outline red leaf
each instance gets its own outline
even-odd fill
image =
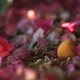
[[[15,49],[15,47],[8,43],[6,43],[7,48],[9,52],[13,52]]]
[[[39,19],[35,20],[35,25],[36,23],[37,28],[41,28],[46,32],[51,29],[51,28],[53,24],[53,19],[52,18],[48,18],[46,19]]]
[[[2,37],[0,37],[0,55],[1,57],[5,57],[9,55],[9,52],[13,52],[15,48],[14,46],[8,43],[4,42],[4,41]]]
[[[5,57],[9,55],[9,52],[1,52],[0,50],[0,57]]]

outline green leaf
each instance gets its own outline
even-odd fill
[[[37,61],[28,65],[28,67],[34,68],[43,62],[44,62],[44,59],[38,59]]]
[[[0,12],[1,14],[5,14],[6,11],[8,7],[7,0],[1,0],[1,8]]]

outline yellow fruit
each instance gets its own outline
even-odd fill
[[[63,42],[59,45],[57,53],[58,53],[58,58],[61,59],[67,59],[69,56],[71,58],[76,55],[76,53],[74,49],[76,45],[75,44],[74,42],[70,40],[67,40]]]

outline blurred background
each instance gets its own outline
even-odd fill
[[[80,0],[0,0],[0,44],[0,80],[2,79],[3,80],[80,80],[80,36]],[[74,58],[72,60],[69,58],[63,61],[58,59],[57,53],[57,49],[61,42],[62,42],[69,39],[70,40],[71,40],[77,44],[79,44],[76,48],[76,52],[78,56]],[[5,48],[9,48],[11,50],[7,50],[7,52],[5,52]],[[74,74],[71,74],[72,71],[74,71]],[[75,65],[72,63],[76,63]],[[65,46],[64,44],[63,48]]]
[[[28,19],[37,21],[37,19],[44,18],[52,18],[54,20],[54,24],[60,23],[60,24],[64,22],[69,22],[69,21],[73,22],[78,20],[79,23],[80,14],[79,16],[80,12],[80,0],[63,0],[65,1],[61,0],[0,0],[0,11],[1,15],[0,16],[4,18],[0,18],[1,22],[0,20],[1,27],[4,20],[5,23],[4,24],[3,26],[7,26],[5,24],[7,24],[9,22],[15,23],[16,26],[18,26],[17,23],[18,25],[17,21],[18,23],[22,18],[26,17],[24,18]],[[38,25],[40,24],[41,26],[41,24],[36,22],[33,24],[35,25],[35,23],[37,23]],[[47,28],[46,30],[48,30]]]

